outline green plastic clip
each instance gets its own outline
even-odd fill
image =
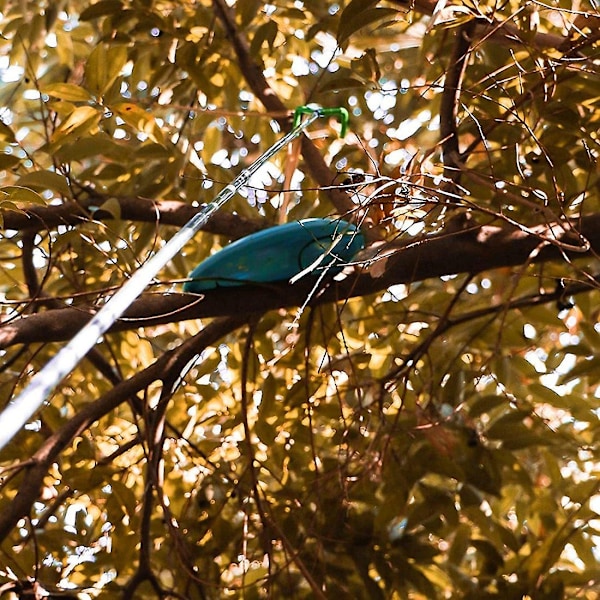
[[[297,127],[300,123],[303,115],[318,113],[321,117],[330,116],[338,117],[337,118],[341,126],[340,137],[344,137],[347,131],[349,119],[349,113],[344,107],[327,108],[304,105],[297,108],[294,112],[293,128]]]

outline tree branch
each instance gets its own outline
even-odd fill
[[[529,261],[536,262],[595,257],[600,251],[600,214],[582,218],[578,223],[569,225],[558,223],[530,228],[531,233],[516,228],[487,225],[472,227],[457,231],[443,231],[435,235],[399,244],[369,248],[361,258],[372,266],[348,276],[344,281],[332,283],[314,295],[313,304],[331,302],[374,293],[399,283],[410,283],[436,277],[461,273],[476,273],[501,267],[520,265]],[[187,294],[147,294],[135,302],[110,331],[114,332],[198,318],[232,315],[244,315],[284,307],[301,306],[314,286],[314,279],[305,278],[290,286],[287,282],[215,289],[199,296]],[[0,327],[0,348],[43,341],[63,341],[72,337],[91,317],[94,310],[69,307],[21,317]],[[587,252],[573,252],[560,244],[581,245],[580,235],[591,244]]]
[[[542,49],[556,49],[567,54],[572,54],[572,41],[570,37],[552,33],[547,33],[539,31],[523,33],[517,26],[506,20],[502,21],[494,18],[475,17],[476,27],[474,33],[475,37],[490,39],[503,46],[513,47],[521,45]],[[440,11],[436,11],[438,4],[437,0],[390,0],[395,4],[409,10],[414,10],[423,14],[432,16],[436,14],[443,15],[445,10],[452,16],[453,5]],[[597,17],[596,13],[590,11],[589,17]]]
[[[440,108],[440,131],[443,154],[444,172],[444,178],[449,182],[455,182],[459,180],[461,163],[457,125],[458,106],[460,101],[461,85],[470,53],[471,38],[475,25],[475,21],[470,21],[457,29],[455,43],[447,72],[445,78]],[[447,191],[456,192],[452,189]]]
[[[54,206],[33,206],[21,211],[2,210],[4,229],[31,232],[53,229],[60,225],[69,225],[74,226],[89,220],[99,220],[104,221],[114,219],[114,215],[106,210],[98,209],[94,211],[87,210],[76,202],[67,202]],[[180,201],[170,200],[153,200],[137,197],[114,198],[119,202],[121,220],[156,223],[181,227],[202,210],[202,207],[195,207]],[[249,220],[234,214],[221,211],[215,214],[201,230],[211,233],[226,235],[231,238],[239,238],[259,230],[263,225],[260,220]],[[115,197],[107,196],[96,200],[101,203]]]

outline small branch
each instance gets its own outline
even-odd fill
[[[475,21],[471,20],[457,29],[455,43],[451,58],[449,67],[446,73],[440,108],[440,129],[444,168],[444,178],[450,182],[458,182],[461,172],[461,165],[457,124],[458,107],[460,102],[461,86],[470,53],[471,38],[475,27]],[[447,191],[455,193],[455,188]]]
[[[489,317],[491,323],[498,314],[504,315],[512,310],[529,308],[555,302],[562,302],[565,298],[589,291],[594,287],[588,283],[573,283],[565,287],[559,286],[552,292],[539,293],[501,302],[485,308],[475,310],[460,314],[453,318],[449,318],[449,310],[445,311],[438,323],[431,333],[406,356],[402,360],[402,364],[389,371],[381,380],[384,385],[396,379],[427,351],[433,342],[451,329],[459,325]],[[448,308],[452,308],[458,298],[457,294]],[[596,280],[600,286],[600,277],[596,277]]]
[[[254,500],[257,512],[263,528],[261,539],[264,545],[264,552],[268,555],[270,561],[272,554],[272,542],[269,530],[269,519],[261,498],[256,468],[256,462],[252,432],[249,422],[249,396],[248,389],[249,369],[253,345],[254,333],[259,319],[254,319],[249,326],[246,340],[242,357],[240,380],[241,392],[241,410],[242,422],[244,430],[246,451],[248,456],[248,464]]]
[[[40,287],[36,269],[33,262],[33,254],[35,247],[34,241],[35,233],[31,232],[27,232],[22,239],[22,259],[24,279],[28,289],[29,296],[32,298],[36,298],[40,290]]]
[[[474,33],[477,37],[487,38],[500,45],[511,47],[525,46],[541,49],[556,49],[570,55],[572,54],[571,49],[572,40],[567,36],[551,33],[539,32],[541,31],[523,33],[517,26],[507,20],[476,18],[477,27]],[[433,15],[439,3],[437,0],[392,0],[393,3],[407,10],[413,9],[421,14]],[[597,13],[589,11],[589,18],[597,17]],[[453,10],[451,5],[448,10]]]

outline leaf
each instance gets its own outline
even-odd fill
[[[409,564],[407,564],[403,570],[403,575],[409,583],[410,582],[425,598],[435,598],[437,595],[435,588],[421,570],[414,566]]]
[[[65,142],[67,137],[75,134],[79,135],[88,131],[97,124],[101,117],[99,110],[91,106],[80,106],[74,109],[69,116],[54,133],[52,137],[52,142]]]
[[[19,186],[5,186],[0,188],[0,207],[5,208],[2,204],[6,201],[14,203],[20,203],[42,205],[47,205],[46,201],[37,193],[33,190],[27,187]]]
[[[475,397],[474,401],[469,403],[469,413],[472,418],[480,417],[483,414],[488,413],[502,406],[509,406],[509,401],[505,396],[486,395],[485,396]]]
[[[271,373],[269,374],[263,383],[262,390],[262,396],[258,414],[258,420],[264,420],[280,412],[276,398],[277,382]]]
[[[319,87],[319,91],[322,93],[333,91],[360,88],[364,87],[364,82],[356,78],[348,76],[349,77],[339,77],[333,78],[328,81],[324,84]]]
[[[50,190],[56,192],[64,196],[70,196],[70,189],[67,181],[64,176],[52,171],[35,171],[19,178],[17,185],[20,187],[32,188],[34,190],[41,190],[39,191]]]
[[[370,9],[377,4],[379,0],[351,0],[345,7],[340,16],[340,29],[343,24],[349,21],[353,21],[359,19],[364,12]]]
[[[554,532],[550,533],[540,545],[531,552],[524,562],[529,583],[533,585],[538,581],[540,576],[548,571],[553,567],[563,551],[565,545],[572,534],[572,527],[563,527]]]
[[[559,384],[563,384],[568,383],[576,379],[583,377],[589,378],[593,382],[597,382],[600,376],[600,357],[597,357],[581,360],[567,373],[559,378]]]
[[[205,164],[209,164],[213,156],[221,147],[222,133],[218,127],[213,124],[207,128],[203,137],[203,145],[201,153],[202,159]]]
[[[0,118],[0,139],[7,143],[11,144],[16,142],[15,136],[13,131],[11,127],[5,123]]]
[[[353,73],[356,75],[360,75],[365,81],[372,81],[377,83],[381,79],[381,74],[377,60],[377,54],[373,48],[368,48],[359,59],[353,59],[351,64]]]
[[[72,142],[65,144],[58,149],[56,154],[62,162],[67,163],[72,161],[76,161],[80,162],[93,157],[106,156],[118,161],[123,161],[132,155],[127,149],[105,135],[99,134],[93,134],[91,135],[86,135]]]
[[[121,206],[119,202],[116,198],[108,198],[98,209],[98,211],[108,212],[114,219],[119,220],[121,217]]]
[[[55,83],[53,84],[48,84],[42,87],[41,91],[46,94],[68,101],[78,102],[77,101],[89,102],[94,100],[93,96],[85,89],[77,85],[69,83]]]
[[[123,8],[123,3],[119,0],[100,0],[100,1],[90,5],[82,11],[79,18],[83,21],[89,21],[103,16],[112,15],[116,15],[122,12]]]
[[[250,50],[253,55],[258,56],[265,41],[270,51],[273,51],[274,44],[278,31],[277,22],[270,20],[259,27],[254,34],[251,44]]]
[[[102,95],[120,74],[128,59],[127,52],[127,48],[123,45],[116,45],[99,44],[92,51],[86,63],[85,70],[86,86],[95,94]]]
[[[235,8],[237,13],[242,27],[246,27],[256,16],[259,12],[263,3],[261,0],[245,0],[242,2],[235,2]]]
[[[18,156],[14,155],[15,154],[0,153],[0,169],[9,169],[19,164],[20,164],[21,160]]]
[[[137,131],[144,133],[154,141],[158,143],[164,143],[162,132],[151,113],[137,105],[129,102],[125,102],[114,105],[113,109],[115,113],[129,125]]]
[[[57,42],[56,48],[58,57],[61,64],[66,66],[72,70],[74,66],[74,48],[73,39],[69,32],[61,29],[56,30]]]
[[[522,420],[529,415],[516,411],[507,414],[501,417],[492,424],[486,431],[486,435],[489,439],[502,441],[505,448],[515,449],[538,445],[545,445],[550,443],[550,439],[542,437],[533,431],[531,427],[525,425]]]
[[[360,0],[353,0],[343,12],[340,19],[337,35],[338,44],[343,44],[355,33],[361,29],[382,20],[396,17],[398,13],[397,10],[389,8],[362,8],[374,3],[370,1],[364,3]],[[361,9],[355,9],[354,4],[360,5]],[[353,10],[349,11],[351,7]]]
[[[136,152],[136,156],[140,159],[145,160],[159,160],[163,161],[168,159],[171,155],[168,148],[166,148],[163,144],[153,143],[146,143],[139,148]]]
[[[463,523],[458,526],[454,532],[448,556],[450,562],[456,565],[460,564],[469,547],[472,533],[471,528],[469,525]]]

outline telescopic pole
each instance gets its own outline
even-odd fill
[[[341,135],[344,135],[348,119],[348,112],[342,108],[326,108],[303,106],[296,109],[292,130],[272,146],[229,184],[203,209],[193,217],[153,256],[143,264],[94,316],[31,380],[25,389],[14,399],[8,405],[0,415],[0,450],[2,450],[30,419],[64,377],[68,375],[103,335],[143,291],[148,284],[159,271],[209,220],[239,189],[243,187],[257,170],[268,160],[298,136],[314,121],[325,116],[335,116],[341,121]]]

